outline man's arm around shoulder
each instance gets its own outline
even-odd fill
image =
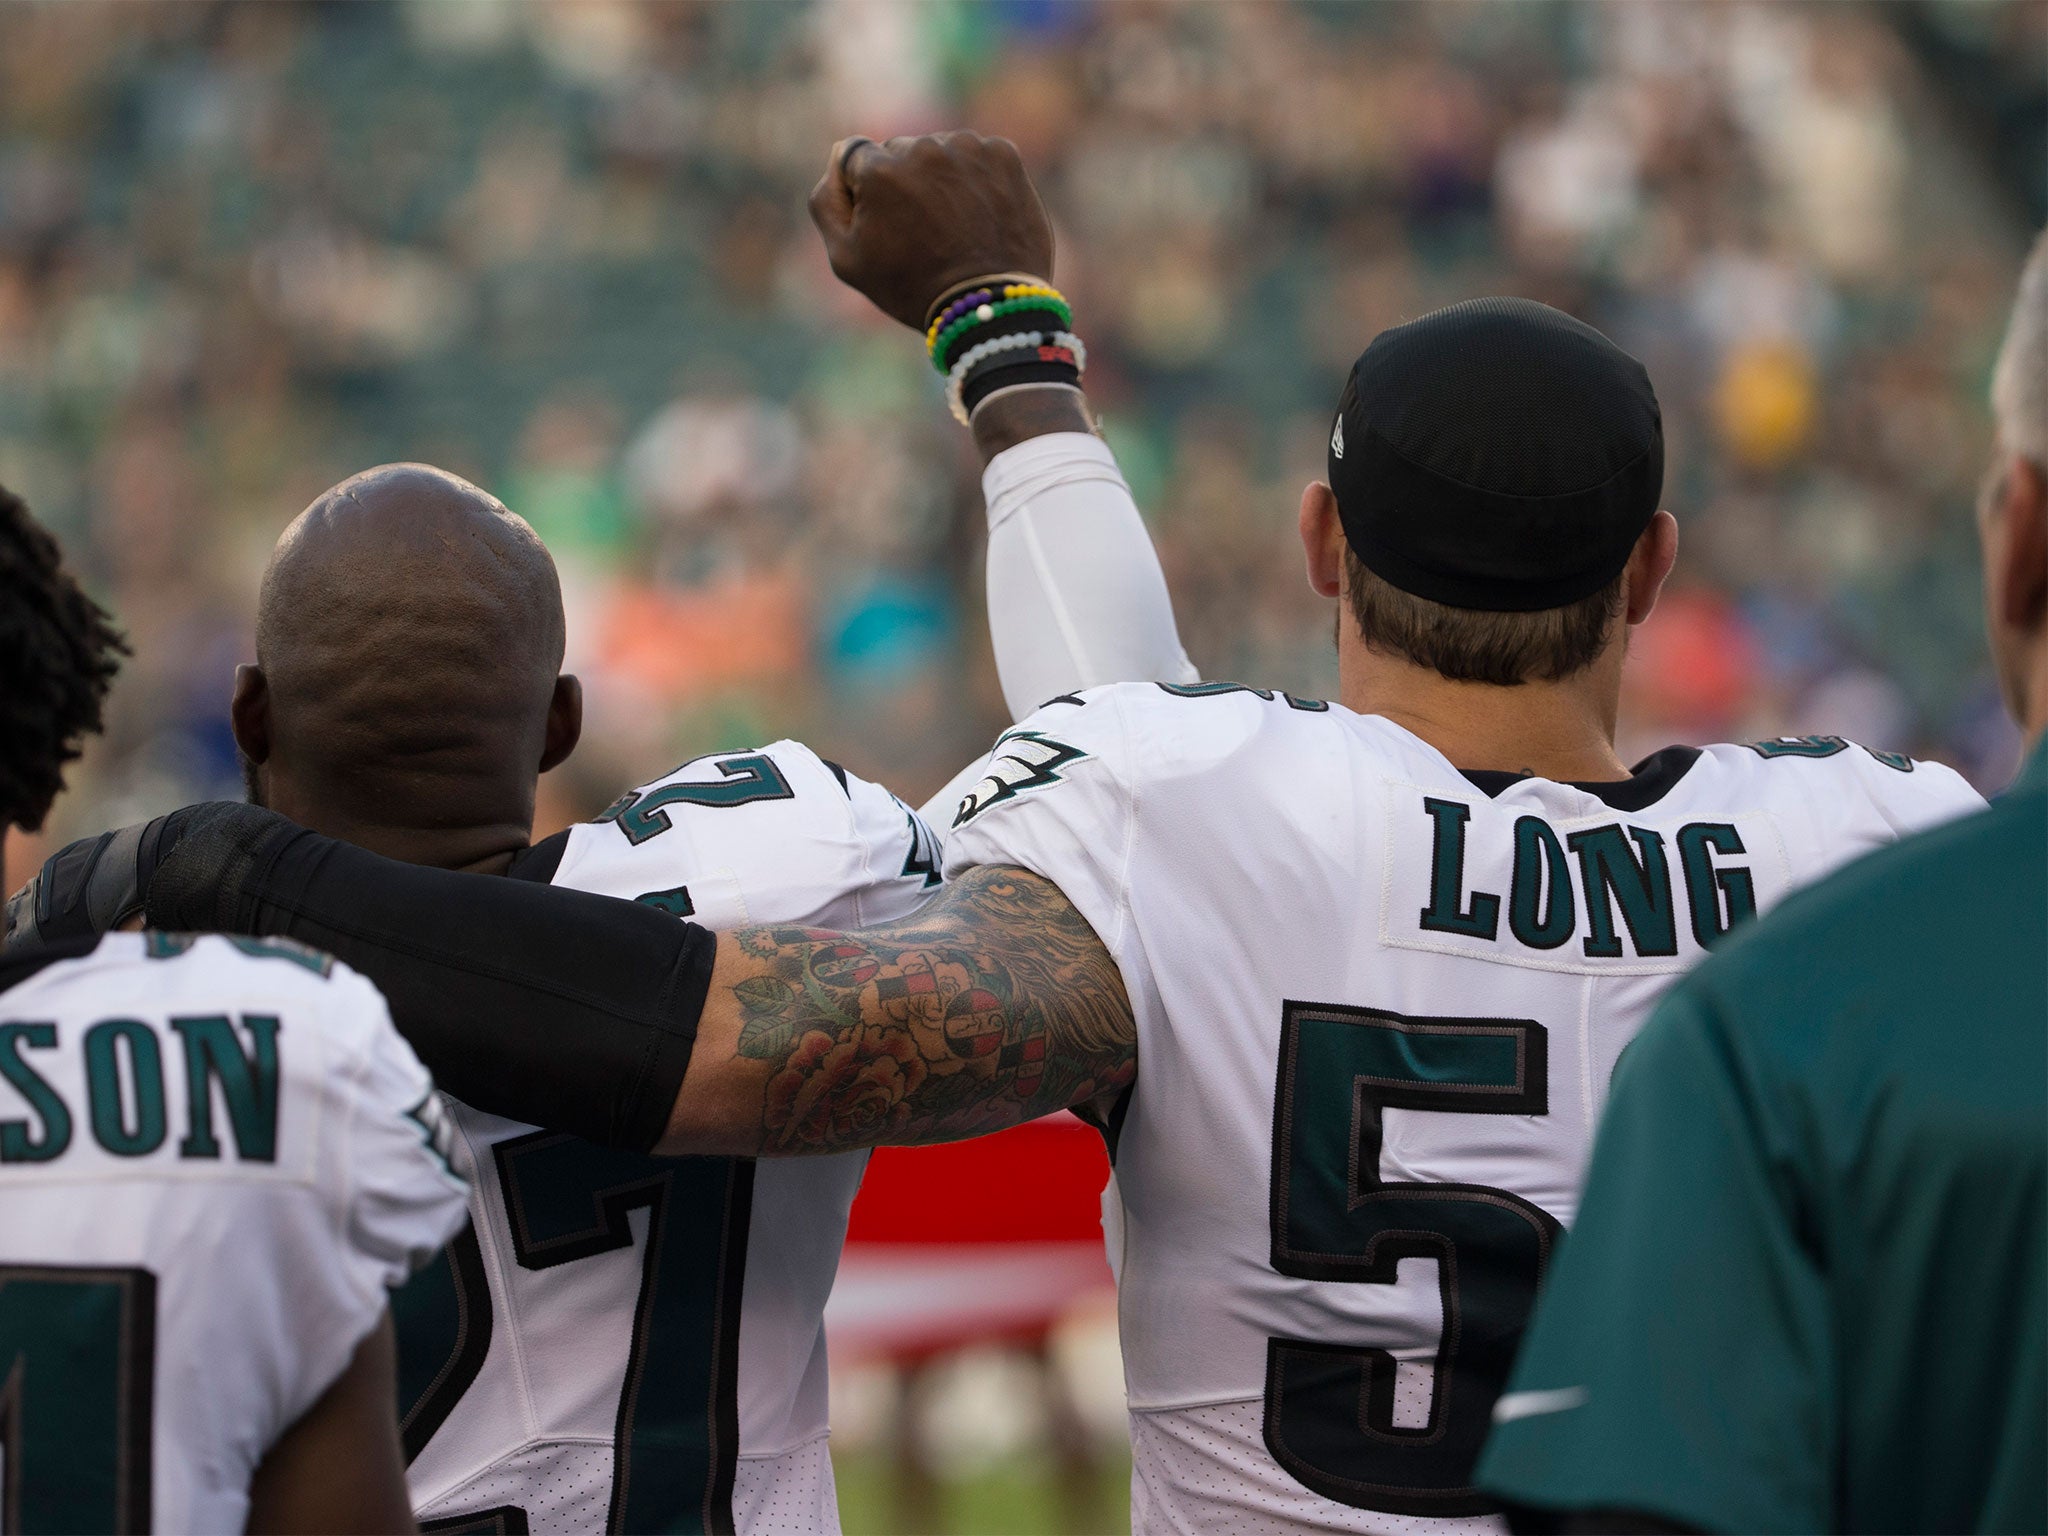
[[[695,1049],[659,1152],[761,1156],[835,1152],[879,1145],[942,1142],[994,1131],[1065,1108],[1108,1102],[1132,1081],[1136,1068],[1136,1033],[1130,1003],[1116,963],[1092,928],[1055,886],[1020,869],[993,866],[968,869],[934,902],[911,918],[852,934],[794,927],[749,928],[721,937]]]
[[[112,902],[95,902],[93,878],[71,876],[60,855],[12,906],[49,915],[11,935],[9,951],[91,923],[100,907],[143,907],[153,927],[292,936],[334,954],[378,983],[397,1025],[443,1088],[482,1110],[643,1152],[776,1155],[958,1139],[1115,1096],[1135,1076],[1136,1028],[1118,964],[1074,904],[1048,881],[1005,866],[971,867],[917,915],[855,934],[793,927],[749,928],[721,937],[643,905],[561,888],[402,864],[303,830],[259,807],[209,804],[151,823],[162,860],[123,859]]]

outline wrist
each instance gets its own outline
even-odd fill
[[[969,426],[984,467],[1001,452],[1034,438],[1060,433],[1096,433],[1096,426],[1082,389],[1075,383],[1032,383],[1012,385],[993,392],[978,405]]]
[[[948,409],[964,425],[972,425],[984,402],[1027,386],[1055,386],[1077,391],[1088,363],[1085,344],[1072,329],[1072,310],[1066,298],[1051,286],[1034,281],[999,282],[992,279],[953,292],[933,314],[926,329],[926,353],[936,369],[945,375]],[[1057,404],[1007,408],[992,427],[976,436],[998,444],[988,454],[1045,430],[1090,430],[1085,407],[1071,400]],[[1044,420],[1058,423],[1048,428],[1036,425]]]

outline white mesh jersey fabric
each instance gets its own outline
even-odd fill
[[[608,1436],[600,1440],[532,1441],[490,1463],[467,1480],[416,1507],[416,1515],[422,1526],[437,1520],[484,1516],[498,1509],[513,1508],[523,1513],[528,1531],[566,1536],[605,1531],[612,1486],[612,1446]]]
[[[1119,1302],[1129,1401],[1136,1416],[1265,1398],[1273,1347],[1275,1443],[1290,1448],[1284,1467],[1258,1434],[1233,1443],[1263,1468],[1253,1487],[1294,1487],[1333,1529],[1352,1529],[1351,1505],[1465,1515],[1467,1478],[1507,1361],[1480,1372],[1471,1362],[1507,1352],[1557,1226],[1568,1222],[1614,1060],[1670,984],[1730,922],[1862,852],[1982,803],[1953,772],[1826,740],[1661,753],[1636,780],[1600,792],[1538,779],[1473,781],[1415,735],[1381,718],[1236,685],[1122,684],[1049,704],[1004,738],[947,840],[948,874],[979,864],[1018,864],[1056,883],[1118,961],[1137,1025],[1139,1070],[1116,1147]],[[1171,1509],[1178,1482],[1159,1479],[1145,1495],[1160,1528],[1203,1528],[1206,1514]],[[1355,1430],[1368,1351],[1392,1367],[1391,1391]],[[1425,1402],[1417,1384],[1449,1348],[1448,1387]],[[1454,1217],[1431,1185],[1481,1189]],[[1510,1276],[1503,1286],[1466,1295],[1458,1276]],[[1356,1150],[1376,1142],[1376,1164],[1360,1167]]]
[[[607,1440],[537,1442],[499,1461],[416,1512],[422,1523],[510,1507],[522,1509],[532,1533],[589,1533],[605,1530],[612,1487],[612,1446]],[[738,1458],[731,1501],[735,1528],[755,1536],[836,1536],[840,1529],[828,1441],[821,1436],[776,1456]]]
[[[840,1527],[833,1470],[827,1439],[820,1437],[773,1458],[742,1457],[738,1463],[732,1499],[736,1528],[753,1536],[838,1536]]]
[[[1388,1536],[1427,1531],[1434,1536],[1506,1532],[1505,1520],[1493,1515],[1451,1519],[1409,1516],[1348,1508],[1311,1492],[1286,1474],[1267,1451],[1262,1434],[1263,1402],[1257,1400],[1132,1413],[1132,1536],[1296,1536],[1305,1531],[1384,1533]]]

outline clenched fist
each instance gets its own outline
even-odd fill
[[[950,289],[971,279],[998,274],[1023,274],[1048,281],[1053,276],[1053,238],[1050,223],[1013,143],[962,130],[878,142],[852,137],[834,146],[825,174],[811,194],[808,207],[824,241],[833,273],[891,317],[918,330],[926,326],[930,306]]]

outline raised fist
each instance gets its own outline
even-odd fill
[[[921,331],[935,300],[968,279],[1000,274],[1021,274],[1051,280],[1054,242],[1049,221],[1013,143],[961,130],[878,142],[850,138],[834,145],[825,174],[809,197],[810,212],[822,236],[834,274],[896,320]]]

